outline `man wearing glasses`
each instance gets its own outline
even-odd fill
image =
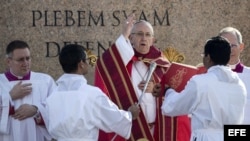
[[[95,85],[101,88],[111,99],[114,102],[123,109],[127,109],[129,105],[137,102],[142,110],[138,118],[133,123],[132,132],[129,141],[134,140],[163,141],[170,141],[177,138],[176,134],[176,125],[177,121],[176,118],[164,117],[161,113],[160,108],[162,101],[162,97],[153,92],[154,85],[160,82],[161,78],[166,71],[170,64],[168,60],[163,55],[161,51],[152,44],[155,42],[153,27],[149,22],[143,20],[135,23],[134,19],[135,15],[131,14],[123,25],[122,35],[117,39],[115,44],[106,51],[104,53],[97,61],[95,76]],[[107,134],[100,132],[99,141],[105,140],[124,141],[125,139],[119,136]],[[150,81],[146,83],[147,76],[149,75],[149,66],[153,61],[157,64],[156,68]],[[190,132],[189,125],[185,126],[178,129],[182,129],[188,127],[188,137],[181,141],[188,141]],[[147,86],[144,94],[143,92],[144,86]],[[186,133],[182,132],[182,137],[185,137]],[[141,95],[143,95],[140,101],[139,100]]]
[[[244,49],[244,44],[242,40],[242,36],[239,30],[233,27],[225,27],[220,31],[219,35],[225,38],[230,42],[231,46],[231,54],[229,63],[228,63],[232,70],[238,73],[239,77],[241,78],[245,85],[247,89],[247,100],[246,104],[244,120],[243,124],[250,124],[250,93],[250,82],[249,84],[250,76],[250,68],[244,65],[243,64],[240,59],[241,56],[240,56]]]
[[[9,43],[6,49],[6,61],[8,66],[8,70],[4,73],[0,75],[0,99],[1,103],[0,118],[0,141],[46,141],[51,139],[44,126],[39,126],[43,124],[40,113],[44,110],[42,103],[49,95],[53,89],[56,85],[52,77],[46,74],[30,71],[31,63],[30,48],[26,42],[20,40],[16,40]]]

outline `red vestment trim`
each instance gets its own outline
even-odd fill
[[[15,111],[14,106],[12,106],[9,102],[9,115],[14,115],[15,113]]]
[[[126,67],[123,65],[119,65],[123,63],[118,51],[114,45],[113,47],[109,48],[102,56],[97,63],[97,71],[99,71],[105,83],[106,87],[108,91],[108,94],[113,102],[117,104],[121,109],[127,109],[133,104],[138,101],[128,72]],[[151,141],[155,141],[151,135],[150,131],[143,113],[141,113],[137,119],[133,121],[132,132],[130,140],[132,141],[136,140],[140,138],[146,138]]]
[[[38,125],[45,126],[45,123],[43,118],[40,112],[39,115],[36,117],[34,117],[35,123]]]

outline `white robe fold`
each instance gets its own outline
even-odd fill
[[[63,74],[57,82],[58,86],[57,90],[46,100],[46,115],[47,119],[45,120],[48,130],[51,134],[53,138],[57,139],[57,141],[97,141],[99,132],[99,128],[100,129],[106,132],[114,132],[127,139],[130,137],[132,124],[132,116],[130,112],[119,110],[117,106],[98,88],[87,84],[87,81],[84,76],[75,74]]]
[[[247,124],[250,125],[250,68],[246,69],[246,67],[244,67],[244,69],[242,73],[238,73],[239,76],[245,85],[247,90],[247,97],[246,104],[244,112],[244,117],[243,124]]]

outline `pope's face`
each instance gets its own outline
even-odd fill
[[[142,54],[147,54],[149,52],[150,48],[150,46],[152,46],[154,41],[153,32],[151,28],[146,23],[142,22],[135,24],[135,26],[136,26],[132,32],[130,38],[131,43],[133,47],[134,47],[136,51]]]

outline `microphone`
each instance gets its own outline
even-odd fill
[[[146,79],[146,82],[141,95],[140,94],[139,100],[137,104],[138,106],[140,104],[143,96],[145,92],[149,82],[152,76],[154,71],[156,68],[157,64],[154,62],[152,62],[149,67],[149,72]]]

